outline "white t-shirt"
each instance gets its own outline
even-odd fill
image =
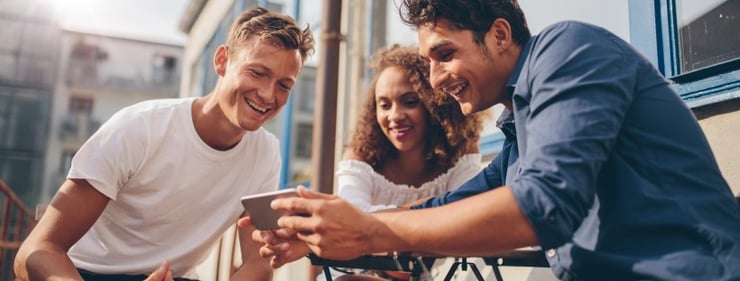
[[[339,191],[338,195],[358,207],[366,211],[375,211],[390,208],[394,208],[421,198],[439,195],[456,189],[479,172],[481,168],[481,153],[465,154],[457,161],[455,165],[433,180],[425,183],[418,187],[394,183],[375,171],[370,165],[362,161],[354,160],[343,160],[338,163],[335,174]]]
[[[191,109],[194,98],[146,101],[123,109],[110,118],[76,153],[68,178],[87,179],[91,185],[111,200],[95,224],[69,251],[69,256],[78,268],[102,274],[150,274],[165,260],[169,260],[175,277],[197,278],[194,268],[206,258],[209,251],[224,231],[236,221],[243,211],[239,198],[244,195],[277,190],[281,163],[278,139],[262,128],[246,134],[236,146],[226,151],[219,151],[208,146],[197,134],[192,120]]]

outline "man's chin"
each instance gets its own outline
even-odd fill
[[[259,129],[265,123],[263,122],[256,122],[253,120],[249,120],[251,121],[244,122],[240,122],[239,126],[242,130],[247,131],[255,131]]]
[[[476,111],[472,105],[468,103],[461,103],[460,106],[462,113],[466,116],[468,116],[475,113]]]

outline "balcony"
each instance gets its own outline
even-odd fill
[[[36,224],[36,218],[34,214],[18,197],[9,186],[6,185],[4,181],[0,179],[0,205],[3,211],[0,217],[0,280],[14,280],[14,274],[12,271],[12,265],[13,259],[21,243]]]
[[[147,78],[141,74],[144,71],[140,71],[139,75],[133,75],[129,77],[121,75],[102,75],[98,65],[94,62],[83,60],[71,60],[66,72],[66,82],[69,87],[75,87],[124,91],[142,93],[152,93],[164,96],[175,96],[179,90],[179,83],[178,74],[174,70],[170,71],[155,71]]]

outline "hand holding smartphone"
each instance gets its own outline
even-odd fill
[[[277,221],[283,214],[280,212],[274,210],[270,207],[270,203],[275,199],[279,198],[292,197],[298,196],[295,188],[291,188],[287,189],[283,189],[276,191],[252,195],[241,197],[241,202],[245,210],[251,218],[251,221],[257,230],[269,230],[278,229]]]

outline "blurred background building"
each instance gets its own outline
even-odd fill
[[[14,241],[25,231],[23,206],[32,212],[39,206],[45,206],[64,180],[74,154],[91,134],[117,110],[140,101],[156,98],[173,98],[179,95],[181,60],[183,45],[154,40],[98,33],[65,28],[61,26],[55,10],[58,6],[49,1],[0,0],[0,177],[24,205],[18,208],[7,194],[0,203],[0,226],[0,280],[9,280],[10,268],[17,245]]]
[[[48,202],[64,180],[69,169],[72,158],[81,145],[92,135],[104,121],[121,108],[144,100],[177,97],[179,92],[182,46],[177,45],[68,30],[62,30],[58,51],[60,55],[58,62],[60,73],[56,78],[51,110],[52,121],[49,125],[44,181],[40,202]]]
[[[38,202],[42,192],[44,167],[51,120],[51,111],[58,70],[59,46],[61,31],[54,20],[52,10],[47,6],[38,6],[29,1],[14,1],[2,0],[0,4],[0,178],[13,188],[17,195],[28,205]]]
[[[84,141],[117,110],[140,101],[156,98],[173,98],[179,95],[182,49],[182,45],[113,34],[101,34],[82,30],[66,29],[60,26],[54,12],[54,5],[45,2],[16,0],[0,0],[0,179],[6,182],[27,205],[32,207],[48,201],[62,182],[68,170],[71,158]]]

